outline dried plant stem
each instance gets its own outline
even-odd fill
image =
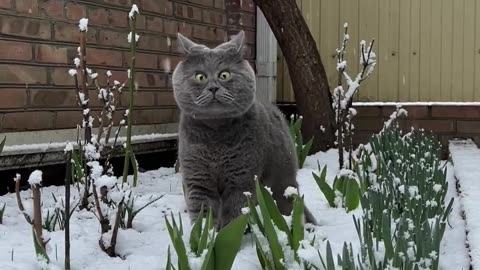
[[[101,230],[102,234],[108,232],[110,228],[110,226],[108,218],[105,217],[100,206],[100,202],[99,197],[97,192],[95,183],[94,183],[92,179],[92,186],[94,199],[98,217],[97,217],[101,225]]]
[[[39,185],[32,185],[31,187],[32,191],[33,205],[33,225],[35,232],[35,236],[37,241],[41,246],[44,250],[46,248],[46,244],[42,237],[42,224],[41,203],[41,198],[40,189]]]
[[[133,154],[131,145],[132,127],[132,120],[134,99],[135,83],[135,74],[136,52],[136,15],[133,15],[130,22],[131,27],[131,59],[129,79],[129,94],[130,92],[129,104],[127,120],[127,127],[126,142],[124,163],[123,178],[123,183],[127,182],[127,179],[130,165],[130,161],[133,160]],[[132,185],[135,187],[137,183],[135,178]],[[134,167],[137,164],[133,164]]]
[[[84,102],[80,100],[82,107],[84,110],[88,109],[89,93],[87,83],[88,74],[86,64],[86,31],[80,31],[80,66],[81,70],[80,74],[81,84],[82,93],[84,94]],[[89,124],[90,115],[90,111],[84,111],[85,137],[84,139],[86,144],[90,143],[92,134],[91,133],[91,128]]]
[[[66,156],[66,161],[65,184],[65,212],[66,214],[64,227],[65,229],[65,260],[64,264],[65,270],[70,270],[70,222],[69,224],[70,216],[70,189],[72,174],[71,172],[72,168],[72,151],[67,151]]]
[[[15,184],[15,188],[16,198],[19,209],[23,214],[26,220],[29,224],[33,225],[33,223],[30,217],[26,212],[21,199],[20,194],[20,180],[22,179],[18,178],[20,179],[16,179]]]

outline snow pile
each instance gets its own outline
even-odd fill
[[[38,170],[36,170],[32,172],[29,177],[28,182],[31,186],[37,185],[41,185],[42,179],[42,171]]]

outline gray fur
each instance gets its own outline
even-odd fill
[[[179,130],[179,159],[188,211],[193,222],[201,210],[202,203],[205,207],[212,207],[217,227],[222,227],[241,214],[241,208],[246,207],[246,198],[244,192],[255,192],[254,176],[257,175],[262,184],[272,188],[274,198],[283,214],[287,215],[291,213],[292,203],[283,196],[285,189],[289,186],[297,187],[296,177],[297,167],[297,160],[293,143],[284,117],[276,107],[270,104],[264,104],[255,99],[255,74],[249,63],[243,59],[244,34],[243,30],[231,40],[213,49],[195,43],[178,34],[180,49],[185,55],[184,61],[180,62],[173,73],[173,84],[175,99],[181,111]],[[232,78],[226,81],[220,80],[219,74],[224,71],[229,71]],[[208,78],[200,82],[195,78],[199,71]],[[307,221],[315,223],[313,216],[306,210]]]

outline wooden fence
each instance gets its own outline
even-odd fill
[[[377,55],[377,69],[362,87],[357,99],[363,101],[457,101],[461,102],[480,101],[480,0],[296,0],[318,46],[331,88],[336,80],[335,51],[342,36],[344,21],[349,23],[350,42],[347,50],[348,72],[353,76],[358,72],[359,54],[359,42],[363,39],[367,41],[375,37],[375,51]],[[288,70],[279,49],[278,66],[277,102],[294,102]]]

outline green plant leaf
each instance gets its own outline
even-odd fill
[[[210,207],[207,214],[207,218],[205,224],[205,225],[202,229],[202,233],[199,241],[197,253],[197,256],[200,256],[203,252],[208,246],[208,237],[210,233],[210,230],[214,229],[213,228],[213,217],[212,210]],[[203,213],[202,216],[203,218]]]
[[[272,196],[269,191],[267,191],[265,187],[261,186],[260,191],[262,196],[262,200],[265,205],[267,209],[271,219],[275,225],[289,236],[289,243],[291,240],[291,236],[289,232],[290,231],[288,226],[283,216],[280,212]],[[258,196],[257,199],[258,201]],[[263,213],[263,208],[262,211]]]
[[[6,140],[6,137],[4,137],[4,138],[0,143],[0,153],[2,153]]]
[[[324,195],[330,207],[335,207],[335,193],[333,189],[327,184],[324,177],[322,177],[325,174],[323,172],[326,171],[326,167],[325,167],[321,174],[322,176],[317,176],[313,171],[312,174],[318,186]]]
[[[347,209],[347,211],[351,211],[357,208],[359,204],[360,200],[360,191],[359,186],[356,180],[354,179],[347,179],[346,182],[345,203],[345,205]]]
[[[47,260],[47,263],[51,261],[50,260],[46,251],[42,246],[41,243],[38,242],[35,231],[33,225],[32,228],[32,233],[34,245],[35,250],[37,257],[37,258],[41,256]]]
[[[270,195],[266,189],[260,185],[260,181],[256,180],[256,191],[257,201],[261,210],[262,217],[264,222],[265,234],[268,240],[273,259],[274,267],[277,270],[286,269],[283,265],[284,257],[283,251],[278,239],[270,213],[264,198],[266,194]],[[276,211],[280,211],[277,209],[275,205]]]
[[[166,216],[165,217],[165,222],[173,245],[177,254],[179,270],[190,270],[189,264],[188,262],[188,258],[184,242],[183,241],[182,236],[176,226],[172,226],[168,220]],[[173,214],[172,217],[173,219]]]
[[[300,245],[300,240],[301,242],[304,238],[304,198],[297,195],[295,195],[295,198],[293,203],[292,222],[292,240],[291,245],[297,257],[297,252]]]
[[[241,243],[248,220],[248,216],[242,214],[241,216],[232,221],[221,230],[218,233],[215,240],[215,269],[231,269],[236,256],[240,248]]]

